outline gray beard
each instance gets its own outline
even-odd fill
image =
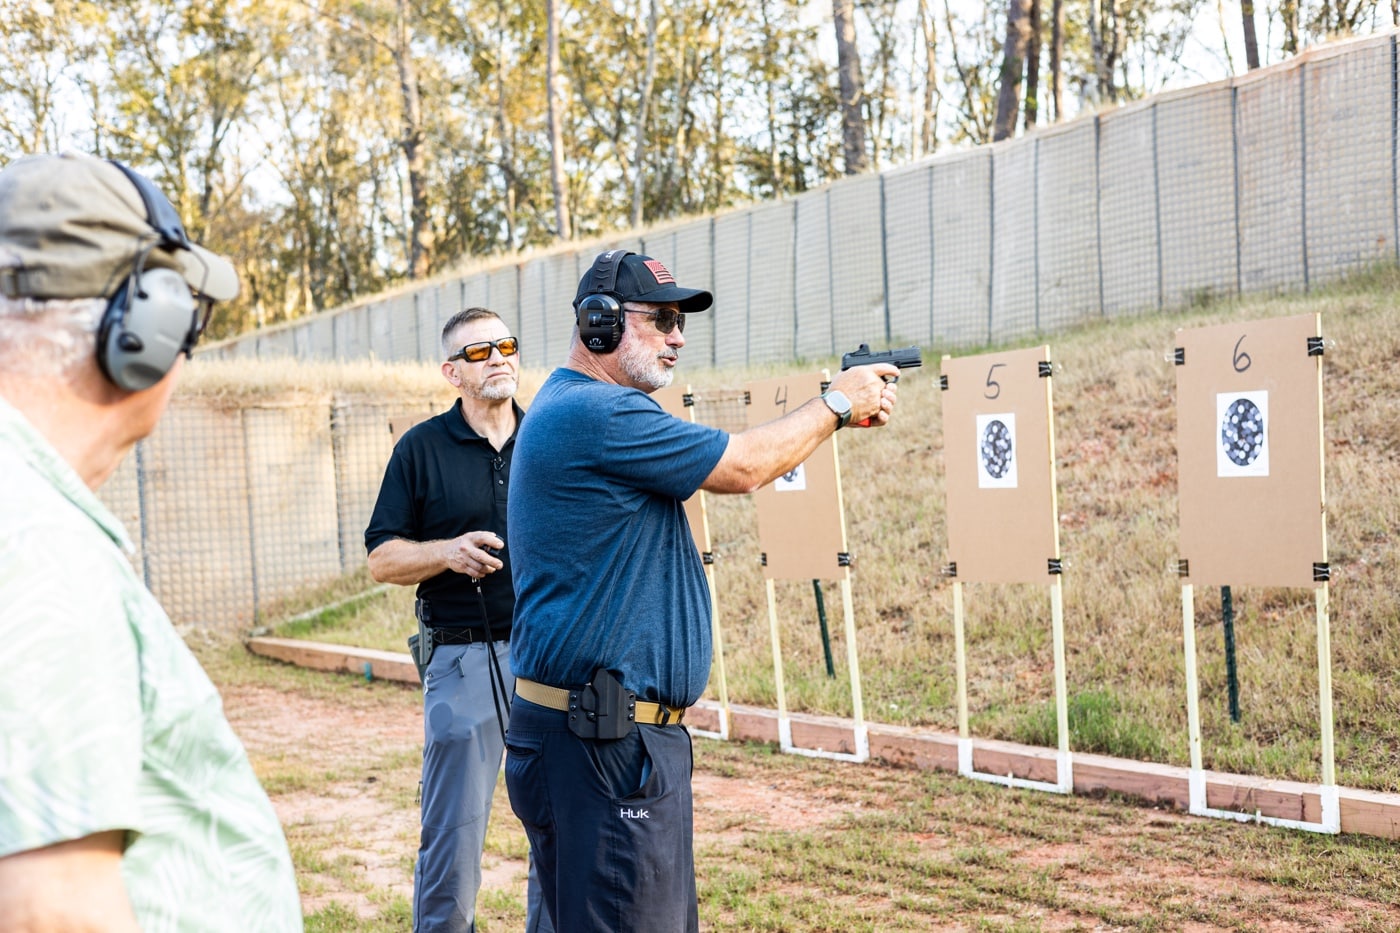
[[[674,374],[672,370],[661,363],[657,356],[639,342],[622,349],[619,358],[619,368],[634,382],[654,390],[665,388],[671,384]]]
[[[517,382],[514,378],[507,380],[492,380],[481,387],[475,394],[477,398],[488,400],[503,400],[512,398],[517,388]]]

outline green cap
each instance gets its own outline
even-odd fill
[[[189,240],[171,203],[149,181],[124,166],[80,153],[23,156],[0,170],[0,293],[10,297],[57,298],[111,297],[128,278],[143,252],[145,268],[162,267],[179,271],[194,292],[211,300],[229,300],[238,294],[240,281],[231,263]]]

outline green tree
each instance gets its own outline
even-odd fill
[[[87,126],[67,117],[65,99],[80,100],[80,85],[73,78],[75,64],[90,59],[93,40],[103,27],[104,8],[87,0],[0,0],[0,153],[31,154],[58,150],[71,135]]]

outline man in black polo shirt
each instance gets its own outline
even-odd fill
[[[365,537],[370,573],[376,581],[417,586],[418,643],[415,652],[424,682],[425,736],[422,771],[420,848],[415,866],[414,933],[473,931],[483,843],[502,756],[508,702],[514,688],[509,641],[515,600],[506,541],[507,496],[515,433],[525,412],[512,400],[518,385],[518,343],[496,313],[471,307],[452,316],[442,330],[443,374],[461,396],[451,409],[411,428],[394,447]],[[549,930],[532,869],[529,885],[527,931]]]

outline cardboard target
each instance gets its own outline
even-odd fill
[[[947,506],[948,562],[956,565],[956,579],[974,582],[1049,582],[1049,561],[1060,559],[1054,481],[1050,378],[1040,374],[1049,365],[1049,347],[1041,347],[942,360],[942,373],[948,384],[942,394]]]
[[[800,466],[759,490],[754,496],[758,522],[760,550],[765,554],[764,579],[840,579],[848,573],[837,556],[847,551],[835,440],[834,436],[823,442]],[[774,378],[749,384],[748,426],[753,427],[779,418],[820,394],[825,375],[818,373]]]
[[[1226,324],[1177,332],[1177,383],[1179,483],[1179,556],[1185,584],[1317,587],[1314,564],[1327,564],[1323,504],[1320,316],[1307,314],[1288,318]]]
[[[390,415],[388,421],[391,438],[391,446],[396,445],[401,437],[412,427],[432,416],[418,412],[398,412]]]

